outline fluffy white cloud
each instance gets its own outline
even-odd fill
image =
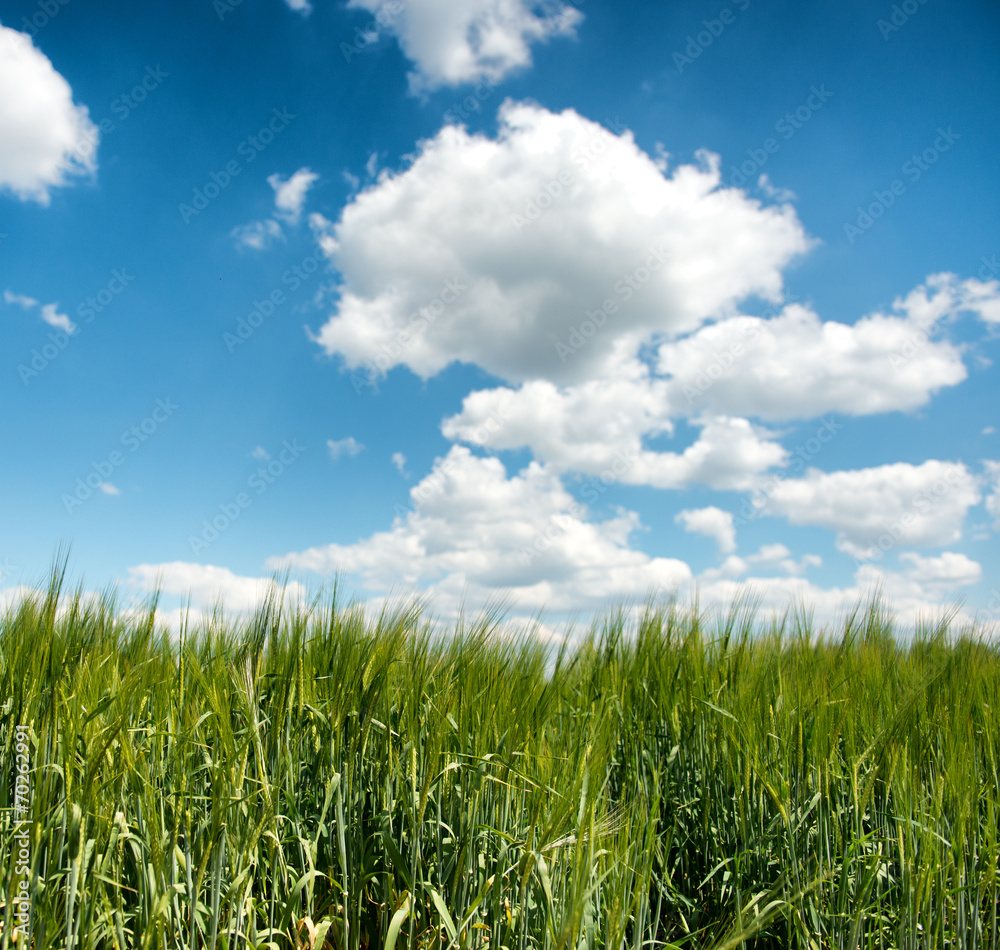
[[[827,473],[812,469],[802,479],[777,479],[763,491],[762,512],[786,517],[791,524],[821,526],[836,531],[838,548],[859,559],[879,558],[883,552],[899,546],[927,546],[951,544],[961,539],[963,523],[968,509],[980,501],[976,479],[962,463],[929,460],[920,465],[900,463],[871,468]]]
[[[131,582],[147,591],[158,590],[164,594],[190,598],[192,606],[201,611],[210,611],[220,599],[226,609],[236,611],[252,610],[270,593],[276,590],[273,579],[237,575],[227,568],[188,562],[170,562],[159,564],[142,564],[128,568]],[[285,589],[285,598],[304,600],[306,596],[305,586],[292,581]]]
[[[448,125],[422,147],[409,169],[394,175],[383,172],[375,185],[355,196],[323,243],[343,278],[338,310],[316,336],[328,353],[342,355],[349,367],[406,365],[426,379],[454,361],[473,363],[506,380],[548,379],[565,382],[615,376],[650,337],[688,333],[710,318],[729,315],[738,300],[754,294],[776,300],[782,288],[781,268],[810,245],[791,206],[763,207],[739,190],[721,187],[717,157],[702,152],[700,166],[680,166],[668,178],[657,162],[639,149],[628,131],[616,136],[569,109],[556,115],[536,105],[505,102],[499,111],[500,129],[495,140]],[[604,326],[588,340],[578,330],[590,313]]]
[[[331,458],[335,461],[344,455],[352,457],[360,453],[366,447],[351,436],[338,440],[327,440],[327,447]]]
[[[935,328],[967,309],[985,318],[1000,301],[1000,284],[987,285],[975,280],[961,281],[949,274],[933,275],[903,298],[895,300],[891,314],[873,313],[850,325],[832,321],[822,322],[812,310],[793,304],[771,319],[737,316],[705,327],[685,339],[664,344],[659,349],[658,370],[671,378],[663,396],[677,413],[732,412],[768,419],[810,418],[830,412],[862,415],[892,411],[910,411],[926,404],[936,390],[962,382],[967,376],[960,349],[947,341],[932,339]]]
[[[700,534],[714,539],[721,553],[730,553],[736,550],[736,533],[732,514],[713,506],[700,509],[684,509],[675,518],[675,523],[682,525],[685,531]]]
[[[286,180],[276,173],[266,179],[275,192],[275,203],[277,215],[290,224],[297,224],[301,216],[307,192],[319,176],[306,167],[302,167]]]
[[[285,0],[290,9],[300,12],[304,15],[308,15],[311,12],[312,8],[308,0]]]
[[[784,461],[787,453],[769,434],[744,419],[720,416],[697,420],[702,429],[697,440],[682,452],[655,451],[644,446],[644,439],[673,433],[664,380],[651,380],[640,366],[627,378],[600,380],[563,388],[546,381],[528,382],[515,391],[506,387],[474,392],[464,399],[461,413],[443,421],[442,432],[446,437],[496,450],[529,448],[537,460],[550,464],[555,470],[600,475],[611,469],[621,482],[669,489],[704,483],[717,488],[748,489],[757,475]]]
[[[961,553],[945,552],[935,557],[923,557],[914,552],[904,552],[899,559],[901,563],[907,565],[906,574],[909,579],[920,584],[924,591],[940,590],[941,592],[978,583],[982,578],[982,566]]]
[[[369,31],[376,36],[382,28],[396,36],[403,52],[417,67],[410,75],[411,90],[418,91],[475,81],[488,74],[496,80],[516,69],[531,65],[530,43],[546,41],[553,36],[572,35],[583,16],[579,11],[556,0],[395,0],[351,0],[347,6],[375,13],[375,23]]]
[[[434,470],[411,490],[412,507],[396,516],[390,529],[350,545],[333,544],[269,560],[269,569],[296,568],[323,573],[341,571],[360,576],[368,589],[388,591],[400,585],[428,586],[437,606],[454,607],[467,595],[471,602],[483,603],[492,591],[511,591],[520,606],[529,610],[545,606],[561,611],[598,606],[613,596],[640,596],[660,586],[671,590],[690,582],[691,572],[681,560],[651,557],[628,546],[628,537],[641,526],[635,513],[623,511],[605,522],[589,521],[587,508],[574,500],[551,470],[534,462],[510,479],[499,459],[477,457],[458,445],[434,465]]]
[[[0,25],[0,190],[7,189],[23,200],[34,200],[44,205],[49,203],[51,189],[66,184],[73,176],[91,173],[96,169],[96,146],[99,136],[98,130],[90,120],[87,107],[74,104],[70,85],[53,67],[49,59],[35,47],[27,35]]]

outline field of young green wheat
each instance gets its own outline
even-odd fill
[[[1000,734],[1000,655],[994,645],[940,627],[900,642],[877,601],[822,636],[801,617],[764,623],[744,605],[713,621],[667,605],[636,614],[612,610],[559,654],[529,635],[506,636],[493,615],[440,632],[413,606],[372,616],[334,600],[299,610],[272,600],[241,624],[220,619],[173,637],[144,616],[61,592],[57,583],[15,606],[0,623],[0,948],[509,948],[971,948],[998,947],[998,738]]]

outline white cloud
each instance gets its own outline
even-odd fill
[[[498,459],[474,457],[466,448],[457,446],[435,464],[433,471],[411,490],[412,509],[394,520],[391,528],[351,545],[333,544],[269,560],[269,569],[288,567],[325,573],[341,570],[361,577],[367,589],[389,591],[401,584],[429,587],[437,606],[454,609],[466,596],[471,603],[483,603],[493,591],[511,591],[521,606],[529,610],[546,605],[558,611],[596,607],[615,596],[641,596],[659,586],[673,588],[691,581],[690,569],[680,560],[652,557],[628,547],[628,536],[640,527],[637,515],[622,510],[616,517],[597,523],[589,520],[586,507],[576,502],[553,472],[535,462],[510,479]]]
[[[537,460],[551,464],[556,470],[598,475],[612,468],[623,483],[648,485],[665,489],[699,484],[738,489],[751,487],[757,474],[782,463],[788,453],[764,430],[754,427],[745,419],[720,416],[697,420],[701,430],[698,439],[681,453],[657,451],[645,447],[643,439],[673,433],[664,381],[650,379],[640,366],[629,378],[605,379],[562,388],[546,381],[528,382],[515,391],[506,387],[474,392],[464,399],[461,413],[445,420],[441,430],[446,437],[497,450],[529,448]],[[625,471],[619,471],[621,458],[626,460]]]
[[[920,464],[898,463],[864,469],[826,473],[812,469],[802,479],[780,479],[767,489],[761,510],[766,513],[786,517],[793,525],[815,525],[835,530],[839,549],[859,559],[878,558],[884,551],[900,546],[927,546],[951,544],[961,539],[963,523],[968,509],[980,501],[976,480],[964,464],[933,460]]]
[[[282,224],[293,226],[299,223],[309,187],[320,177],[304,166],[287,179],[283,179],[278,173],[268,176],[267,181],[275,193],[275,218],[253,222],[235,227],[230,233],[238,247],[256,250],[265,250],[277,240],[286,240]]]
[[[240,576],[223,567],[186,562],[171,562],[159,564],[142,564],[128,568],[131,581],[147,591],[158,590],[165,594],[191,598],[192,605],[200,611],[210,610],[221,599],[225,608],[234,611],[251,610],[275,589],[274,580],[265,578]],[[305,586],[292,581],[285,590],[286,598],[304,599],[306,594]]]
[[[271,218],[265,221],[258,221],[238,226],[230,232],[235,241],[237,247],[248,248],[255,250],[264,250],[272,244],[275,240],[284,239],[284,233],[279,223]]]
[[[51,189],[68,183],[72,177],[93,172],[96,168],[96,144],[99,139],[99,131],[90,120],[87,107],[74,105],[71,86],[53,67],[49,59],[35,47],[27,35],[0,25],[0,190],[7,189],[23,200],[33,200],[46,206],[49,202]]]
[[[121,495],[120,489],[112,483],[106,482],[99,482],[98,487],[102,493],[113,496]]]
[[[279,174],[270,175],[266,180],[275,192],[276,214],[288,223],[293,225],[299,222],[307,193],[312,184],[320,177],[305,166],[297,171],[288,179],[284,181]]]
[[[41,311],[41,317],[43,321],[52,326],[62,330],[68,334],[72,334],[76,330],[76,326],[67,315],[58,311],[58,304],[50,303],[42,306]]]
[[[370,362],[381,370],[404,364],[426,379],[454,361],[473,363],[506,380],[548,379],[565,382],[613,376],[651,337],[691,332],[709,318],[729,315],[738,300],[754,294],[776,300],[782,289],[781,268],[810,245],[792,207],[763,207],[739,190],[721,187],[717,157],[701,152],[701,166],[680,166],[669,179],[626,131],[618,137],[569,109],[556,115],[538,106],[508,102],[501,107],[499,137],[491,139],[448,125],[428,142],[405,172],[387,173],[349,203],[323,245],[344,277],[338,309],[316,336],[328,354],[340,353],[351,368]],[[618,308],[589,341],[578,335],[588,313]]]
[[[406,465],[406,458],[404,454],[400,452],[395,452],[392,456],[392,462],[402,476],[408,477],[405,467]]]
[[[308,0],[285,0],[290,9],[300,12],[304,15],[308,15],[311,12],[312,8]]]
[[[23,309],[28,310],[39,306],[39,301],[33,298],[23,295],[13,293],[8,290],[4,290],[4,303],[18,305]]]
[[[798,561],[793,557],[791,552],[783,543],[762,544],[757,553],[743,557],[732,555],[728,556],[719,567],[706,570],[699,579],[706,582],[713,582],[720,579],[737,578],[749,572],[755,564],[766,569],[779,569],[789,576],[802,576],[810,568],[822,566],[822,558],[814,554],[805,554]]]
[[[707,572],[699,578],[699,601],[703,608],[724,611],[739,598],[752,594],[758,598],[760,614],[774,613],[780,616],[790,609],[804,608],[813,618],[817,629],[824,628],[836,635],[842,633],[844,620],[858,605],[866,605],[876,593],[880,592],[896,623],[903,628],[911,628],[919,622],[937,619],[953,611],[956,625],[973,623],[974,613],[956,604],[952,598],[955,589],[967,583],[978,565],[970,561],[962,567],[954,561],[951,580],[939,574],[933,579],[922,575],[922,566],[916,565],[902,571],[888,571],[873,565],[863,565],[855,572],[853,584],[843,587],[823,588],[800,576],[756,577],[741,578],[720,576],[717,572]]]
[[[463,605],[474,611],[499,594],[509,594],[518,614],[525,615],[542,608],[560,614],[605,607],[616,599],[678,594],[682,601],[697,594],[703,609],[726,610],[737,597],[753,592],[760,596],[762,610],[782,611],[800,604],[815,612],[817,622],[830,626],[841,620],[850,607],[881,588],[903,625],[938,614],[951,591],[976,582],[979,566],[963,556],[947,553],[926,559],[909,553],[900,558],[902,571],[889,571],[870,563],[857,568],[853,584],[844,588],[823,588],[798,575],[822,562],[813,554],[795,560],[787,546],[768,544],[746,559],[730,555],[721,567],[694,577],[684,561],[651,556],[630,547],[629,538],[640,526],[637,514],[625,510],[603,522],[592,521],[588,509],[574,500],[551,470],[534,462],[511,478],[498,459],[474,457],[467,449],[457,446],[435,464],[433,472],[411,490],[412,508],[394,520],[391,528],[349,545],[332,544],[268,560],[271,570],[292,569],[326,574],[344,572],[360,579],[367,590],[384,592],[419,591],[429,595],[435,612],[452,617]],[[753,565],[785,571],[784,576],[744,576]],[[971,614],[960,612],[960,620],[971,621]]]
[[[344,455],[352,457],[358,454],[363,450],[365,446],[357,441],[354,437],[350,436],[340,440],[327,440],[327,445],[330,456],[335,461]]]
[[[985,322],[989,324],[1000,324],[1000,281],[992,280],[984,282],[973,279],[969,279],[962,283],[962,298],[963,308],[975,313]]]
[[[988,513],[993,517],[992,528],[996,531],[1000,531],[1000,461],[990,460],[984,460],[984,465],[986,480],[991,493],[985,498],[985,506]]]
[[[271,457],[270,453],[264,448],[258,445],[250,454],[254,459],[261,460],[269,460]]]
[[[900,554],[899,561],[907,566],[906,575],[910,580],[920,584],[924,591],[938,590],[942,592],[978,583],[982,578],[982,566],[961,553],[945,552],[935,557],[923,557],[913,551]]]
[[[73,334],[76,330],[76,326],[66,314],[59,312],[57,303],[50,303],[42,305],[35,299],[27,296],[13,293],[8,290],[4,290],[4,302],[9,305],[16,305],[27,311],[38,309],[40,318],[46,323],[69,334]]]
[[[736,533],[733,522],[733,514],[712,506],[700,509],[684,509],[675,518],[675,523],[683,525],[685,531],[704,535],[715,540],[721,553],[730,553],[736,550]]]
[[[961,285],[950,275],[935,275],[894,306],[895,314],[872,313],[851,325],[821,320],[810,309],[794,304],[772,319],[738,316],[705,327],[688,338],[660,346],[657,369],[671,377],[664,395],[676,412],[735,412],[767,419],[811,418],[830,412],[863,415],[892,411],[910,411],[926,404],[936,390],[962,382],[968,376],[958,347],[946,341],[929,339],[925,329],[961,310]]]
[[[409,76],[413,92],[475,81],[491,74],[496,80],[517,69],[532,65],[530,44],[545,41],[554,36],[572,36],[583,17],[577,9],[554,0],[386,0],[350,0],[347,6],[375,13],[375,31],[384,29],[396,36],[403,52],[417,67]]]
[[[772,199],[781,202],[788,202],[796,200],[797,196],[794,192],[787,188],[776,186],[770,181],[769,177],[766,173],[760,175],[758,181],[758,186],[763,193]]]

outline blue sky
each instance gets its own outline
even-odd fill
[[[879,585],[905,620],[957,601],[984,622],[1000,618],[1000,445],[997,370],[1000,293],[996,52],[1000,12],[991,2],[821,3],[535,3],[528,0],[258,0],[133,4],[3,0],[0,4],[0,387],[4,490],[0,496],[0,597],[41,579],[59,545],[72,544],[71,569],[94,589],[115,582],[140,595],[160,583],[168,605],[250,604],[274,570],[313,591],[338,571],[364,597],[422,589],[445,614],[506,591],[525,613],[589,611],[618,598],[675,590],[724,604],[748,584],[774,607],[804,599],[824,618]]]

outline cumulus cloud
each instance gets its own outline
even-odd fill
[[[327,440],[327,447],[331,458],[335,461],[344,456],[352,457],[360,453],[366,447],[351,436],[338,440]]]
[[[901,563],[907,565],[906,574],[909,579],[920,584],[925,592],[938,590],[942,592],[977,583],[982,579],[982,566],[961,553],[945,552],[935,557],[924,557],[914,552],[904,552],[899,559]]]
[[[220,600],[227,609],[237,611],[252,610],[269,594],[276,590],[274,579],[236,575],[227,568],[188,562],[172,562],[159,564],[142,564],[128,568],[129,579],[139,587],[148,591],[158,590],[164,594],[190,598],[192,605],[200,611],[210,610]],[[291,582],[285,589],[286,598],[305,599],[306,589],[301,583]]]
[[[878,558],[885,551],[898,546],[930,546],[951,544],[961,539],[964,520],[968,509],[980,501],[977,480],[962,463],[929,460],[920,465],[897,463],[870,468],[826,473],[811,468],[802,479],[779,479],[765,490],[761,510],[766,513],[786,517],[791,524],[821,526],[835,531],[837,548],[860,560]]]
[[[534,461],[510,478],[497,458],[476,458],[468,449],[456,445],[411,492],[412,505],[395,518],[390,529],[348,545],[332,544],[270,559],[267,565],[272,570],[292,569],[326,574],[341,572],[359,578],[367,590],[400,593],[400,586],[428,593],[436,611],[451,616],[461,608],[478,609],[499,592],[508,593],[522,615],[543,608],[559,613],[604,607],[613,599],[677,596],[690,599],[697,593],[702,608],[723,610],[750,590],[759,596],[762,609],[782,611],[799,603],[814,611],[819,622],[833,625],[855,604],[882,590],[905,625],[940,613],[942,604],[955,589],[977,582],[979,566],[962,555],[949,553],[927,558],[908,552],[900,558],[902,570],[890,571],[872,563],[859,566],[849,587],[822,588],[802,576],[807,568],[822,564],[815,554],[796,559],[784,544],[765,545],[745,559],[730,555],[722,567],[696,577],[682,560],[651,556],[630,547],[630,538],[641,526],[635,512],[621,511],[601,523],[592,519],[588,508],[575,500],[552,471]],[[784,572],[778,576],[761,576],[750,573],[754,567]]]
[[[49,59],[35,47],[27,35],[0,25],[0,190],[7,189],[23,200],[33,200],[43,205],[49,204],[51,189],[67,184],[75,176],[96,171],[96,144],[99,138],[98,129],[91,123],[87,107],[74,104],[71,86],[53,67]]]
[[[343,278],[338,308],[316,337],[328,354],[340,354],[349,367],[405,365],[425,379],[455,361],[473,363],[506,380],[547,379],[564,382],[614,376],[651,336],[674,336],[697,329],[707,319],[730,315],[738,300],[754,294],[776,300],[782,290],[781,268],[810,245],[791,206],[765,207],[738,190],[721,186],[717,157],[701,152],[701,164],[678,167],[670,177],[634,141],[629,131],[616,136],[570,109],[556,115],[538,106],[507,101],[499,111],[500,130],[495,140],[449,125],[424,144],[407,171],[388,174],[350,201],[323,244]],[[599,310],[605,313],[600,332],[583,342],[576,328]]]
[[[703,535],[715,540],[721,553],[730,553],[736,550],[736,534],[733,515],[713,506],[700,509],[684,509],[675,518],[675,523],[682,525],[685,531]]]
[[[545,42],[555,36],[572,36],[583,16],[576,8],[553,0],[392,0],[350,0],[348,7],[366,10],[375,15],[374,34],[383,29],[396,36],[403,52],[417,67],[410,75],[411,90],[415,92],[475,81],[490,74],[497,80],[511,72],[531,65],[531,43]]]
[[[641,596],[656,587],[675,588],[691,581],[689,566],[676,559],[653,557],[629,548],[628,537],[641,526],[636,514],[624,511],[601,523],[590,520],[587,507],[575,501],[554,472],[536,462],[510,478],[498,458],[477,458],[468,449],[456,445],[411,492],[412,507],[395,517],[391,529],[349,545],[333,544],[269,560],[269,569],[295,568],[323,573],[341,571],[360,576],[368,589],[388,591],[400,584],[427,587],[438,605],[455,606],[467,595],[472,602],[484,602],[491,591],[507,590],[528,610],[546,605],[558,611],[600,606],[608,598],[625,595]]]
[[[993,288],[974,280],[962,282],[950,274],[933,275],[906,296],[895,301],[892,313],[873,312],[852,325],[822,320],[806,307],[793,304],[771,319],[737,316],[705,327],[685,339],[663,343],[658,352],[658,370],[671,378],[663,396],[677,412],[737,412],[766,419],[810,418],[830,412],[863,415],[893,411],[911,411],[925,405],[937,390],[963,382],[967,375],[960,349],[945,339],[933,339],[934,330],[967,309],[983,317],[1000,301],[1000,283]]]
[[[657,451],[644,446],[645,438],[673,434],[664,383],[637,372],[630,378],[594,381],[564,388],[545,381],[528,382],[515,391],[506,387],[474,392],[464,399],[461,413],[445,420],[441,428],[445,437],[497,450],[529,448],[534,456],[559,471],[599,475],[612,468],[623,483],[673,489],[699,484],[726,489],[750,488],[758,474],[785,461],[786,450],[770,437],[770,433],[740,418],[717,416],[697,420],[701,431],[696,441],[681,452]]]

